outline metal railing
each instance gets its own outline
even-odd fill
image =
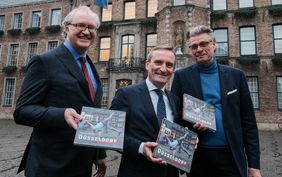
[[[111,71],[131,70],[144,70],[145,68],[145,60],[144,58],[136,57],[132,57],[130,58],[111,58],[108,62],[108,69]]]

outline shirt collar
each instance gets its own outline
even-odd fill
[[[149,92],[154,90],[157,89],[158,89],[148,78],[148,76],[145,81],[148,88]],[[161,88],[162,91],[164,92],[165,91],[165,87]]]
[[[65,40],[63,44],[64,44],[66,48],[70,51],[73,57],[77,60],[82,56],[86,56],[86,52],[85,54],[80,53],[72,46],[71,42],[70,42],[67,40]]]

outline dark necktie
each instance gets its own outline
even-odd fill
[[[86,65],[86,61],[85,57],[82,57],[79,59],[81,64],[84,75],[88,83],[88,87],[90,92],[91,98],[94,103],[95,100],[95,92],[94,88],[93,83],[89,75]]]
[[[166,112],[165,103],[163,97],[164,92],[161,90],[157,89],[153,90],[158,94],[159,97],[157,105],[157,115],[159,126],[161,123],[163,118],[166,118]]]

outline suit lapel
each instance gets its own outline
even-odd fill
[[[220,82],[221,92],[221,96],[223,111],[226,104],[227,98],[227,84],[221,84],[224,83],[229,83],[231,82],[227,80],[230,78],[228,73],[226,69],[223,67],[219,65],[218,64],[219,68],[219,72]]]
[[[200,75],[199,71],[196,67],[196,65],[193,65],[194,68],[189,71],[191,72],[186,72],[187,76],[184,78],[187,78],[187,87],[189,87],[189,88],[184,89],[188,91],[188,94],[200,99],[203,99],[201,83],[200,82]]]
[[[58,51],[55,55],[57,56],[58,60],[60,60],[64,66],[68,69],[71,74],[72,75],[77,79],[82,88],[89,98],[90,99],[91,99],[90,92],[88,88],[88,84],[83,74],[83,73],[79,67],[75,60],[71,54],[63,44],[62,44],[57,48],[58,50],[56,51]]]
[[[158,121],[157,120],[157,116],[154,110],[153,104],[151,99],[149,91],[145,81],[141,84],[140,91],[140,92],[139,96],[141,96],[142,104],[144,105],[146,112],[147,110],[145,117],[148,119],[150,119],[150,123],[151,121],[154,128],[154,129],[158,131],[159,129]]]

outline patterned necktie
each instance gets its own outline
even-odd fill
[[[161,123],[163,118],[166,118],[166,110],[165,103],[163,97],[164,92],[163,91],[159,89],[155,89],[154,91],[158,94],[159,97],[157,105],[157,115],[159,126]]]
[[[86,66],[86,59],[85,57],[81,57],[79,60],[81,64],[82,69],[85,77],[88,83],[88,87],[90,92],[91,98],[94,103],[95,99],[95,92],[92,80],[91,79]]]

